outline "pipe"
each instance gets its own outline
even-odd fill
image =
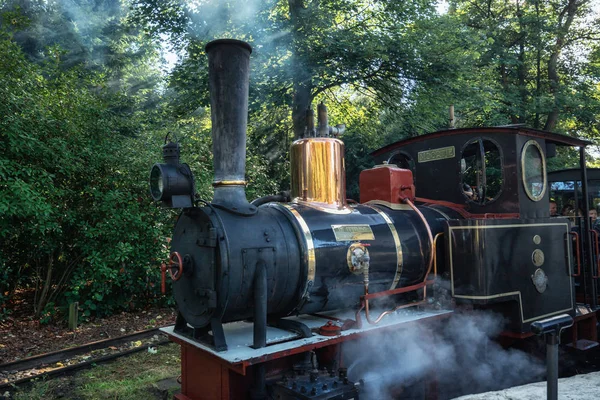
[[[423,299],[418,302],[400,305],[399,305],[392,309],[383,312],[374,320],[371,319],[369,306],[368,291],[369,282],[368,271],[368,262],[364,279],[365,293],[361,307],[357,313],[357,325],[360,326],[359,315],[360,310],[364,307],[365,311],[365,317],[370,324],[376,324],[380,322],[383,317],[400,309],[426,304],[427,300],[427,280],[432,268],[434,262],[435,248],[435,242],[430,228],[423,214],[418,209],[410,199],[406,198],[402,200],[406,203],[420,216],[427,230],[431,248],[427,271],[421,284],[413,286],[422,286],[423,290]],[[403,289],[391,291],[389,292],[399,293],[411,290],[413,288],[403,288]]]
[[[248,43],[231,39],[222,39],[209,42],[206,46],[205,50],[208,56],[209,66],[209,82],[211,109],[214,175],[213,185],[215,189],[212,203],[216,206],[225,209],[244,215],[253,215],[256,211],[256,207],[247,202],[245,191],[246,132],[247,124],[249,81],[249,60],[252,49]]]
[[[269,195],[258,198],[252,201],[251,204],[257,207],[270,202],[288,202],[290,201],[290,197],[289,192],[283,192],[277,195]]]
[[[265,261],[261,260],[256,263],[254,282],[254,313],[253,348],[257,349],[266,347],[267,313],[267,276]]]
[[[251,396],[250,396],[252,400],[267,400],[266,383],[266,374],[264,362],[254,367],[254,388],[251,392]]]
[[[547,400],[558,400],[558,348],[559,340],[557,334],[546,334],[547,376]]]
[[[434,278],[437,278],[437,241],[439,237],[443,236],[444,233],[442,232],[438,232],[434,238],[433,242],[433,246],[434,260],[433,264],[434,270]]]
[[[307,124],[305,137],[313,137],[315,136],[314,111],[309,107],[306,112],[306,124]]]

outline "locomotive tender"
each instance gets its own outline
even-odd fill
[[[177,399],[266,397],[268,393],[281,398],[358,399],[358,390],[341,369],[337,375],[333,369],[340,364],[343,343],[365,335],[378,335],[407,324],[447,317],[456,303],[489,308],[505,314],[508,329],[519,334],[528,333],[532,322],[557,314],[575,314],[573,285],[574,259],[569,219],[550,218],[545,159],[556,145],[585,146],[588,142],[561,135],[521,128],[459,129],[429,134],[394,143],[372,153],[379,165],[360,173],[360,204],[348,203],[345,193],[344,143],[337,136],[344,128],[328,126],[326,108],[319,104],[317,127],[309,110],[306,135],[291,145],[291,192],[247,202],[245,191],[245,159],[250,45],[230,39],[213,41],[206,46],[209,61],[214,167],[214,197],[211,203],[196,200],[190,168],[179,162],[178,145],[170,142],[163,147],[165,162],[151,168],[151,192],[154,199],[182,210],[172,237],[170,261],[162,270],[171,276],[179,314],[175,327],[166,329],[171,338],[182,345],[182,392]],[[427,289],[434,283],[453,300],[443,309]],[[418,305],[418,312],[399,314],[396,310]],[[287,370],[311,372],[287,377]],[[316,371],[317,363],[330,371]]]

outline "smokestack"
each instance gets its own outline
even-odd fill
[[[205,48],[209,61],[209,87],[210,91],[213,149],[214,178],[213,182],[214,192],[213,205],[242,214],[250,215],[256,213],[256,207],[247,202],[245,191],[246,136],[248,105],[249,79],[249,60],[252,49],[248,43],[231,39],[223,39],[209,42]]]

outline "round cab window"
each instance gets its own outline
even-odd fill
[[[544,156],[540,146],[535,140],[531,140],[526,142],[523,148],[521,161],[522,175],[524,188],[527,195],[532,201],[538,201],[542,199],[546,191],[547,182],[546,179],[546,165]]]
[[[414,166],[415,168],[414,161],[406,154],[401,152],[395,154],[388,160],[388,164],[394,164],[403,169],[408,169],[412,171],[414,176],[415,170]]]

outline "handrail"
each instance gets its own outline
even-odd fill
[[[434,278],[437,277],[437,241],[439,237],[443,236],[444,232],[440,232],[435,235],[433,243],[434,261]]]
[[[595,246],[596,268],[596,274],[595,276],[592,272],[592,278],[597,280],[600,276],[600,244],[599,235],[597,231],[593,229],[590,231],[595,238],[594,240],[595,242]]]
[[[581,266],[580,247],[580,243],[579,234],[576,232],[570,231],[572,232],[568,232],[575,237],[576,247],[576,258],[577,268],[577,272],[578,273],[570,275],[573,277],[577,277],[581,275]]]

